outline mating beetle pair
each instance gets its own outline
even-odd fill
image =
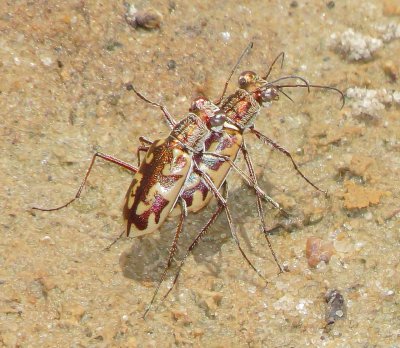
[[[250,176],[250,181],[243,172],[239,172],[255,190],[257,198],[257,209],[261,224],[261,229],[267,240],[280,272],[283,272],[268,239],[268,230],[265,223],[262,203],[262,199],[269,201],[274,207],[280,209],[279,205],[259,189],[251,159],[247,149],[243,135],[247,129],[263,142],[282,152],[289,157],[295,169],[303,179],[316,189],[327,194],[310,181],[300,170],[288,151],[278,144],[255,129],[254,122],[259,113],[262,106],[268,106],[273,101],[279,99],[279,93],[286,95],[282,90],[284,88],[297,87],[330,89],[339,93],[344,103],[343,93],[334,87],[315,85],[310,84],[302,78],[294,75],[282,77],[272,82],[267,81],[273,66],[283,54],[279,54],[271,65],[266,75],[262,77],[251,71],[246,71],[240,74],[238,81],[239,87],[235,93],[223,99],[223,95],[215,104],[215,116],[210,119],[210,123],[214,126],[205,142],[205,152],[194,154],[194,161],[203,174],[199,176],[198,171],[192,171],[179,196],[189,212],[196,212],[207,206],[211,198],[215,195],[215,191],[209,189],[209,185],[204,179],[204,174],[211,178],[216,189],[223,187],[227,195],[226,179],[231,168],[238,170],[234,163],[240,150],[243,154]],[[217,209],[207,223],[198,234],[189,247],[180,264],[172,285],[162,299],[167,297],[177,280],[181,269],[186,259],[200,240],[207,232],[209,227],[216,219],[225,207],[229,224],[232,232],[233,227],[228,209],[220,201]],[[135,92],[140,98],[152,104],[161,108],[169,124],[173,126],[175,122],[164,106],[147,100],[142,94]],[[210,105],[209,101],[201,97],[194,101],[190,110],[201,110],[204,105]],[[278,84],[278,82],[289,79],[300,79],[304,84]],[[243,252],[234,233],[232,234],[245,259],[258,274],[263,277],[254,267]],[[165,271],[150,304],[153,303],[159,287],[165,276]],[[170,249],[175,251],[176,246]]]
[[[172,262],[187,211],[192,212],[198,211],[207,205],[213,196],[218,200],[218,208],[193,241],[181,262],[173,283],[175,284],[184,261],[222,211],[226,212],[231,233],[241,253],[252,268],[261,276],[247,257],[241,247],[234,228],[231,215],[226,202],[227,194],[226,177],[232,167],[256,190],[258,212],[261,222],[263,232],[268,241],[268,231],[265,224],[261,200],[266,199],[279,209],[279,206],[258,187],[252,164],[243,136],[244,131],[248,129],[261,140],[279,150],[289,157],[298,173],[315,188],[319,189],[302,174],[288,152],[270,139],[254,129],[254,121],[263,104],[267,104],[278,98],[278,93],[288,87],[319,87],[332,89],[341,92],[334,88],[308,84],[304,79],[296,76],[287,76],[272,82],[266,82],[273,65],[281,55],[280,54],[262,79],[252,72],[243,72],[239,78],[239,89],[233,94],[224,99],[227,84],[239,62],[235,66],[225,86],[223,94],[217,102],[213,103],[204,98],[198,98],[192,104],[189,115],[177,123],[163,106],[148,100],[129,84],[128,89],[132,89],[143,100],[161,108],[172,130],[167,138],[151,142],[142,137],[141,151],[146,151],[146,155],[139,168],[105,154],[96,153],[93,157],[85,177],[74,199],[59,207],[50,209],[34,208],[49,211],[64,208],[79,197],[97,157],[119,165],[135,173],[134,177],[126,196],[123,212],[126,223],[126,233],[137,236],[150,233],[158,229],[175,207],[180,206],[180,218],[164,272],[145,315],[153,302],[160,286]],[[243,153],[250,175],[243,173],[234,163],[240,150]],[[277,85],[280,80],[298,78],[304,82],[299,85]],[[224,197],[219,191],[223,186]],[[164,297],[171,291],[172,286]]]

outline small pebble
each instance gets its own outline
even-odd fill
[[[222,39],[226,42],[230,40],[231,36],[230,32],[221,32]]]
[[[327,303],[327,307],[325,316],[325,320],[327,325],[331,325],[335,323],[338,319],[344,319],[346,312],[346,307],[344,298],[338,290],[334,289],[335,290],[330,290],[325,294],[325,299]]]
[[[314,268],[322,261],[328,263],[335,250],[332,242],[325,242],[321,239],[316,237],[311,237],[307,239],[306,246],[306,255],[309,266]]]
[[[388,76],[392,82],[396,82],[398,80],[399,74],[399,66],[395,66],[397,65],[392,61],[390,60],[383,62],[382,68],[386,76]]]
[[[172,310],[171,312],[174,320],[176,321],[180,321],[186,324],[188,324],[192,322],[192,321],[186,312],[187,311],[177,310]]]
[[[200,337],[204,335],[204,330],[203,330],[199,328],[195,328],[192,332],[192,335],[195,337]]]
[[[85,308],[81,305],[77,303],[71,303],[70,302],[63,304],[61,307],[60,315],[61,319],[65,319],[70,320],[76,323],[80,322],[80,321],[85,314],[86,312]]]
[[[53,61],[51,57],[42,57],[40,58],[42,63],[43,63],[43,65],[47,66],[51,66],[53,63]]]
[[[174,70],[176,67],[176,61],[171,59],[172,60],[169,60],[167,64],[168,70]]]
[[[329,1],[326,6],[327,6],[328,9],[331,9],[335,7],[335,2],[333,1]]]
[[[45,237],[41,238],[41,242],[43,242],[50,245],[54,245],[55,244],[53,240],[52,240],[50,236],[43,236]]]
[[[159,12],[152,8],[146,9],[147,10],[137,11],[132,5],[128,10],[125,16],[127,23],[133,27],[136,28],[140,27],[148,30],[159,29],[161,25],[163,18]]]

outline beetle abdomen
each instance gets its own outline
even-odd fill
[[[177,200],[191,168],[191,155],[184,151],[179,143],[171,138],[155,141],[150,147],[138,171],[134,177],[126,195],[123,211],[123,216],[126,221],[127,231],[127,236],[131,233],[135,236],[151,233],[159,228],[164,221],[175,204]]]
[[[223,134],[214,133],[206,140],[205,147],[205,151],[229,157],[233,162],[236,158],[242,142],[242,136],[239,131],[233,130],[224,130]],[[185,188],[181,195],[183,199],[185,199],[188,211],[193,212],[197,212],[207,205],[213,196],[213,195],[208,188],[196,173],[192,173],[185,184]],[[209,176],[213,182],[215,186],[219,189],[225,180],[227,175],[231,168],[231,165],[226,161],[212,156],[202,155],[198,156],[194,155],[194,160],[199,164],[199,168]]]

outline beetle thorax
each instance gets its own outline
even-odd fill
[[[242,129],[248,128],[253,125],[255,119],[258,114],[260,109],[260,105],[257,101],[252,94],[242,89],[238,89],[235,93],[227,98],[224,103],[222,108],[226,113],[228,124],[230,120],[235,125]]]
[[[203,149],[205,139],[209,135],[209,131],[207,127],[205,122],[200,119],[196,114],[190,113],[187,117],[182,120],[175,126],[170,135],[179,141],[184,145],[188,147],[192,148],[196,151],[199,151]]]

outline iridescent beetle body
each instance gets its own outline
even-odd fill
[[[214,104],[205,98],[198,98],[192,104],[190,111],[192,116],[199,115],[204,123],[188,129],[187,118],[177,124],[163,106],[151,101],[135,90],[131,85],[127,87],[132,90],[143,100],[153,105],[161,108],[172,129],[170,136],[165,140],[160,140],[153,142],[141,137],[143,143],[152,144],[148,146],[141,145],[139,151],[146,151],[146,156],[134,178],[126,196],[124,211],[124,216],[127,223],[127,235],[133,230],[134,237],[149,233],[159,228],[167,216],[179,211],[181,217],[170,252],[166,267],[145,315],[148,311],[169,268],[176,250],[177,243],[188,204],[193,210],[193,203],[202,202],[200,209],[210,200],[213,195],[218,199],[218,209],[199,233],[205,233],[210,225],[215,221],[223,209],[225,209],[231,234],[242,255],[250,266],[264,279],[260,272],[255,268],[243,251],[232,224],[232,220],[226,202],[226,198],[222,197],[218,190],[225,180],[230,168],[234,168],[256,192],[258,196],[265,196],[251,176],[248,176],[235,165],[234,161],[242,143],[242,135],[233,126],[230,134],[228,125],[224,126],[227,115]],[[171,151],[178,146],[175,158]],[[175,171],[174,162],[180,163]],[[225,132],[219,132],[223,127],[227,128]],[[195,193],[200,197],[193,199]],[[179,198],[180,204],[174,205]],[[180,126],[184,120],[186,126]],[[189,160],[193,168],[188,167]],[[175,205],[177,209],[171,210]],[[180,144],[185,144],[181,149]]]
[[[211,132],[205,143],[205,151],[228,157],[232,162],[236,161],[239,152],[243,147],[244,141],[243,134],[246,129],[253,125],[254,121],[260,110],[262,103],[269,102],[277,97],[277,93],[271,93],[271,98],[267,100],[260,98],[260,92],[250,93],[243,89],[239,89],[234,93],[221,102],[221,112],[225,114],[226,121],[221,129],[215,132]],[[208,205],[213,196],[201,179],[196,173],[191,173],[189,178],[181,195],[184,200],[185,198],[187,208],[189,212],[197,212]],[[217,158],[205,158],[205,156],[194,156],[201,170],[207,174],[213,181],[214,185],[219,189],[225,181],[231,169],[231,165],[226,161],[222,161]],[[198,98],[193,104],[200,108],[203,98]]]
[[[296,76],[291,76],[280,79],[293,78],[299,78],[304,81],[304,85],[278,85],[266,82],[266,77],[262,78],[252,71],[243,71],[238,78],[239,88],[231,95],[222,100],[219,110],[226,120],[219,132],[212,132],[205,142],[205,151],[226,156],[234,163],[240,150],[244,154],[253,182],[257,183],[256,178],[251,175],[253,171],[250,158],[247,152],[243,135],[246,130],[250,130],[257,138],[282,152],[291,159],[295,169],[307,182],[319,191],[324,192],[303,175],[294,161],[289,152],[275,142],[254,129],[255,120],[263,106],[269,106],[273,100],[279,100],[279,91],[285,87],[319,87],[331,89],[341,92],[332,87],[311,85],[301,78]],[[191,173],[182,195],[185,200],[188,211],[197,212],[207,206],[213,196],[195,173]],[[220,188],[225,181],[232,166],[215,158],[208,159],[195,157],[199,167],[213,180],[215,187]],[[280,206],[265,194],[263,198],[267,200],[277,208]],[[194,102],[200,108],[203,97]]]
[[[303,179],[319,191],[324,192],[304,176],[288,151],[272,140],[254,129],[254,122],[262,106],[267,106],[274,100],[278,100],[280,91],[287,96],[281,89],[288,87],[313,87],[334,90],[340,94],[344,105],[344,96],[341,91],[333,87],[308,84],[303,78],[296,76],[288,76],[280,78],[270,83],[266,81],[272,67],[281,54],[275,60],[265,77],[261,78],[251,71],[244,71],[239,78],[239,89],[233,94],[224,99],[220,105],[221,114],[226,120],[219,132],[211,132],[205,143],[205,151],[227,156],[231,161],[235,161],[240,150],[242,152],[248,168],[252,185],[257,186],[257,181],[251,159],[247,150],[243,135],[247,129],[264,143],[273,147],[289,157],[295,169]],[[181,195],[185,199],[188,210],[194,212],[198,211],[207,205],[212,196],[195,173],[191,173],[184,190]],[[215,160],[210,161],[195,157],[199,167],[212,178],[215,186],[219,188],[224,184],[231,167],[226,167],[224,162],[216,164]],[[214,215],[198,234],[189,247],[181,261],[172,283],[162,300],[166,298],[176,283],[185,261],[192,251],[207,232],[209,227],[221,211],[220,206]],[[266,229],[261,199],[266,199],[276,207],[280,208],[278,204],[262,192],[256,189],[257,203],[257,208],[262,230],[281,273],[282,270],[269,242],[268,235],[269,231]],[[294,78],[302,80],[305,84],[283,85],[276,85],[277,81]]]
[[[239,133],[226,127],[222,133],[212,132],[208,138],[206,139],[205,146],[206,151],[228,157],[231,161],[235,161],[239,151],[242,140],[242,135]],[[185,200],[188,211],[195,212],[199,211],[207,205],[213,196],[207,187],[197,174],[193,173],[192,172],[181,195],[184,200]],[[229,172],[232,166],[226,161],[214,158],[204,158],[207,156],[201,156],[195,155],[194,159],[198,164],[200,169],[210,177],[216,187],[220,188]]]
[[[172,262],[187,210],[195,212],[205,207],[214,195],[218,201],[218,208],[193,241],[181,262],[173,284],[175,284],[184,261],[222,211],[225,209],[231,234],[241,253],[249,265],[262,277],[246,256],[239,243],[226,202],[228,189],[225,184],[225,198],[219,191],[232,167],[239,172],[249,185],[257,191],[257,206],[264,234],[268,240],[261,204],[261,198],[266,198],[277,207],[280,207],[259,189],[252,165],[245,146],[243,134],[246,129],[250,129],[258,138],[283,152],[290,157],[297,171],[311,184],[315,187],[299,170],[288,152],[253,128],[253,123],[263,103],[277,99],[279,88],[269,83],[250,72],[244,72],[239,79],[240,89],[220,103],[216,101],[215,105],[204,98],[200,98],[193,103],[189,115],[177,124],[163,106],[148,100],[128,84],[127,88],[134,90],[139,97],[149,103],[162,109],[172,129],[170,134],[167,138],[151,142],[146,141],[150,146],[142,146],[142,150],[148,152],[138,168],[111,156],[100,153],[94,154],[84,179],[73,199],[61,206],[49,209],[39,208],[34,209],[49,211],[62,209],[79,197],[97,157],[118,165],[134,173],[134,177],[126,195],[123,213],[126,223],[125,233],[138,236],[150,233],[158,229],[179,201],[181,217],[170,250],[165,269],[145,315],[150,308]],[[243,153],[251,176],[243,173],[234,163],[240,150]],[[307,83],[299,87],[311,87]],[[296,87],[296,85],[282,87]]]

